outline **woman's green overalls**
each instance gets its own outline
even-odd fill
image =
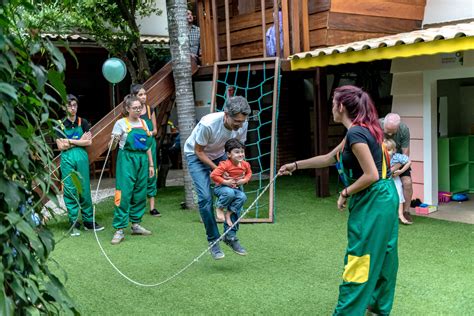
[[[128,134],[123,148],[119,150],[117,159],[116,172],[116,181],[115,202],[113,224],[114,229],[119,229],[127,227],[129,222],[136,223],[140,223],[144,214],[146,206],[146,190],[149,171],[149,163],[146,151],[150,148],[152,140],[151,133],[149,132],[145,122],[140,119],[142,126],[132,128],[127,118],[124,119],[128,129]]]
[[[80,208],[82,211],[82,216],[83,222],[92,222],[92,217],[93,213],[90,186],[89,161],[87,152],[84,147],[76,146],[61,152],[61,157],[60,166],[64,188],[64,200],[68,213],[69,220],[71,223],[76,222]],[[81,124],[81,118],[78,117],[76,127],[69,129],[63,128],[64,133],[68,139],[80,140],[84,133]],[[80,175],[81,191],[80,195],[70,175],[74,170]]]
[[[384,146],[382,144],[382,178],[367,188],[351,196],[349,203],[348,236],[348,244],[344,260],[345,267],[343,274],[343,281],[339,289],[339,299],[333,315],[365,315],[366,310],[369,306],[374,313],[385,315],[389,315],[393,303],[398,265],[398,252],[397,248],[398,236],[398,207],[399,199],[393,179],[387,177],[387,169],[390,165],[389,159]],[[345,170],[338,153],[338,171],[350,184],[356,181],[349,176],[352,170]],[[343,143],[341,155],[344,147]]]
[[[155,197],[157,193],[157,170],[156,145],[156,140],[154,136],[152,136],[151,139],[152,140],[151,145],[151,151],[155,170],[154,175],[153,177],[148,178],[147,187],[147,197]],[[152,113],[150,108],[147,104],[146,107],[147,112],[139,117],[146,121],[146,123],[149,131],[153,131]]]

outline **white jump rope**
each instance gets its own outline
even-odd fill
[[[97,242],[102,253],[110,264],[115,270],[119,274],[124,278],[130,282],[138,286],[147,287],[157,287],[166,283],[170,281],[178,276],[189,268],[195,263],[203,256],[216,244],[222,240],[235,225],[239,223],[241,219],[245,216],[254,205],[273,183],[278,176],[278,173],[267,185],[252,203],[234,223],[216,240],[209,245],[208,248],[203,251],[189,263],[172,275],[168,277],[162,281],[155,283],[147,284],[139,282],[131,278],[121,271],[112,261],[106,253],[99,239],[96,231],[94,229],[94,234]],[[110,142],[107,153],[102,170],[101,171],[96,190],[95,197],[95,201],[97,201],[98,192],[103,174],[112,146],[112,142]],[[95,203],[93,206],[93,223],[95,223],[95,213],[96,215]]]

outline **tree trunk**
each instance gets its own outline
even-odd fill
[[[187,11],[187,0],[166,0],[167,7],[168,23],[173,72],[176,94],[176,102],[178,114],[178,121],[181,138],[181,152],[182,152],[185,192],[185,202],[187,208],[195,208],[195,204],[193,198],[192,181],[188,171],[184,153],[184,143],[191,133],[195,125],[195,113],[192,80],[192,70],[189,43],[189,34],[188,25],[186,17]]]

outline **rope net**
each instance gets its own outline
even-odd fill
[[[250,163],[253,175],[251,181],[243,187],[247,197],[247,204],[254,200],[270,182],[272,176],[276,171],[276,155],[272,155],[277,145],[276,123],[278,115],[278,102],[280,82],[279,63],[277,59],[267,59],[260,61],[253,60],[250,62],[242,61],[238,63],[218,63],[215,75],[215,102],[214,111],[222,111],[225,103],[229,97],[238,95],[246,98],[252,110],[248,118],[248,128],[246,146],[246,160]],[[275,212],[274,193],[274,183],[271,188],[248,212],[243,222],[273,222]],[[272,134],[275,139],[272,143]],[[249,206],[245,205],[244,210]]]

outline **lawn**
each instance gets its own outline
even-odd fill
[[[274,224],[242,224],[238,235],[249,253],[246,257],[235,255],[227,246],[221,245],[227,257],[216,262],[207,254],[183,273],[169,282],[157,287],[141,287],[131,284],[114,271],[100,251],[93,233],[84,231],[80,237],[65,238],[57,246],[52,256],[67,274],[66,287],[83,315],[222,314],[226,313],[249,314],[288,315],[292,314],[331,315],[336,303],[343,266],[343,257],[346,244],[346,230],[347,212],[337,211],[335,196],[324,199],[314,198],[314,181],[304,175],[279,179],[277,185],[276,220]],[[472,225],[416,217],[414,226],[400,226],[399,251],[400,262],[395,301],[392,315],[462,315],[471,313],[474,309],[473,273],[474,233]],[[116,247],[109,244],[113,231],[111,226],[113,205],[112,198],[97,205],[98,222],[106,226],[106,230],[98,233],[105,250],[114,262],[125,274],[142,283],[159,283],[189,263],[207,247],[205,233],[197,212],[179,209],[184,190],[180,187],[171,187],[160,191],[157,199],[162,218],[155,218],[145,214],[143,225],[155,233],[150,237],[131,236],[128,231],[124,242]],[[67,228],[65,220],[50,225],[58,240]]]

